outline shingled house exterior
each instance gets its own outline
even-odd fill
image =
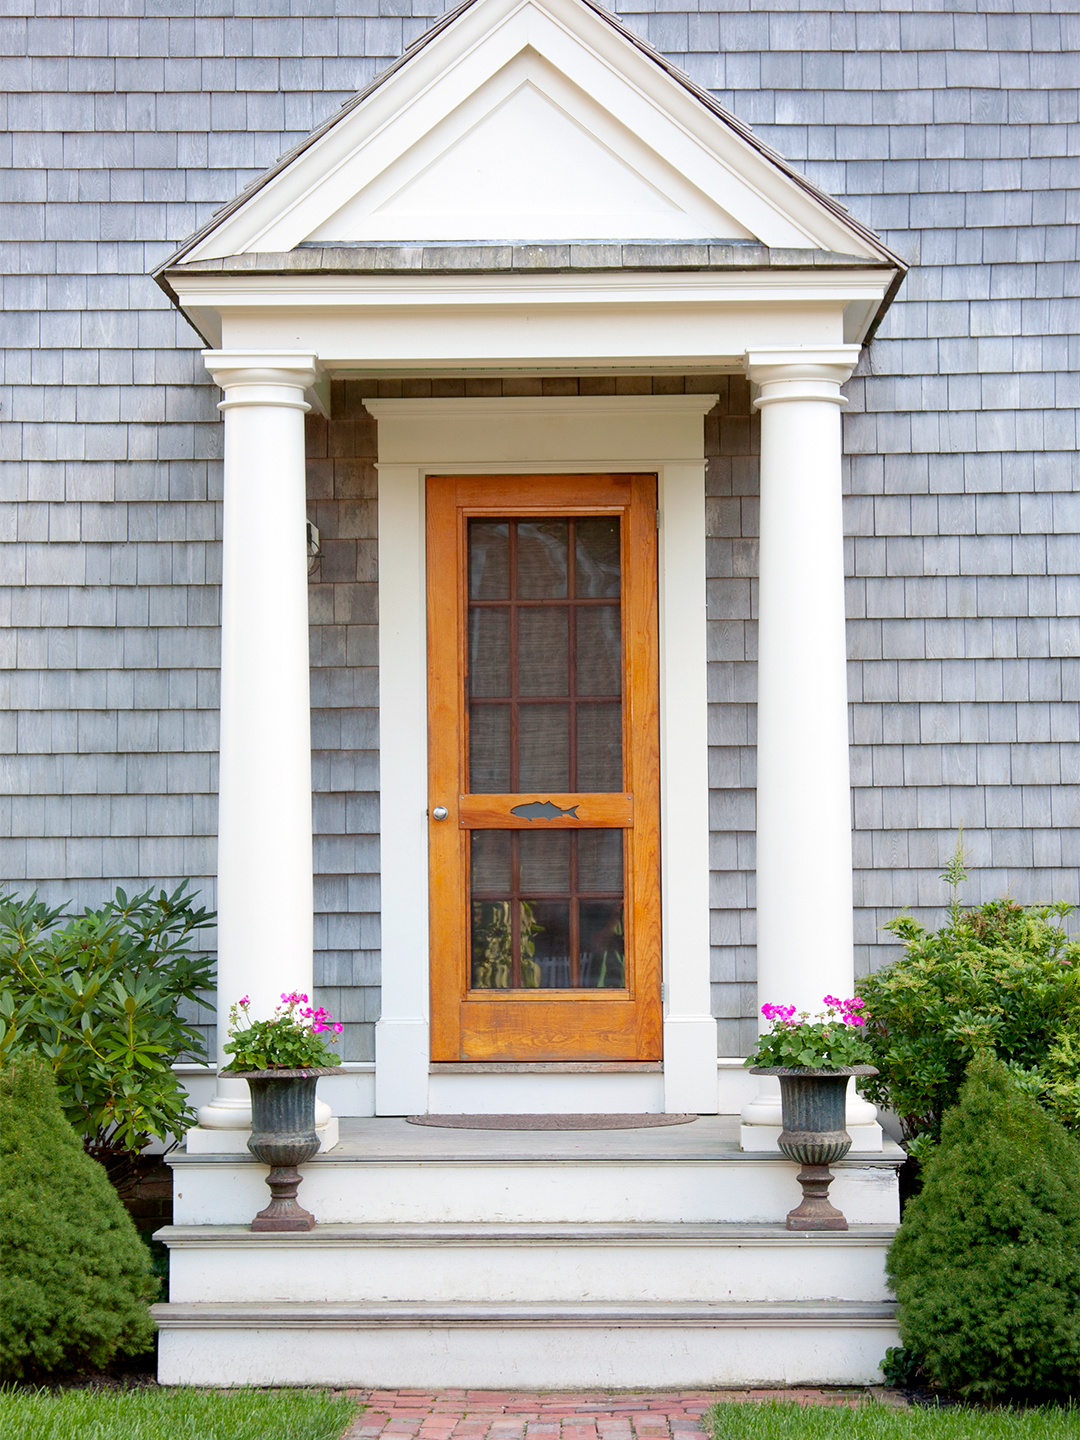
[[[814,1006],[890,955],[880,924],[902,908],[935,920],[945,898],[939,876],[962,824],[972,872],[965,899],[1079,900],[1080,683],[1077,16],[1060,6],[761,3],[607,11],[587,0],[475,0],[447,14],[418,0],[254,0],[248,5],[41,4],[0,22],[7,129],[3,340],[4,880],[55,901],[188,878],[219,911],[219,1006],[307,985],[346,1025],[344,1071],[324,1085],[323,1148],[304,1191],[324,1224],[309,1236],[250,1236],[262,1172],[245,1155],[246,1087],[191,1071],[201,1121],[175,1159],[178,1192],[170,1305],[162,1307],[161,1378],[181,1383],[670,1384],[869,1380],[896,1332],[881,1263],[896,1216],[896,1146],[853,1090],[847,1119],[855,1144],[835,1183],[853,1228],[845,1237],[786,1237],[792,1171],[776,1150],[778,1101],[742,1070],[763,999]],[[404,1126],[406,1114],[692,1114],[701,1120],[620,1140]]]

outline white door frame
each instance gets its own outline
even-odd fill
[[[704,395],[393,400],[364,402],[379,423],[380,769],[382,928],[382,1017],[376,1026],[376,1112],[387,1115],[443,1111],[593,1112],[686,1111],[714,1114],[717,1108],[716,1026],[710,1012],[709,883],[704,416],[719,397]],[[656,473],[658,477],[662,888],[665,1059],[663,1073],[548,1073],[430,1076],[427,854],[427,712],[425,482],[430,473],[612,472]]]

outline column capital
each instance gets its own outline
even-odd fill
[[[744,357],[744,369],[750,381],[760,387],[761,392],[754,402],[755,408],[789,400],[817,400],[844,406],[847,400],[840,394],[840,387],[850,376],[858,361],[861,350],[860,345],[835,345],[837,346],[768,348],[747,352]]]
[[[323,373],[317,355],[309,351],[206,350],[202,352],[205,365],[215,383],[226,393],[219,405],[219,410],[252,405],[279,406],[307,411],[311,408],[303,394],[315,386]]]

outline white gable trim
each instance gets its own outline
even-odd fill
[[[847,223],[837,209],[750,140],[608,17],[580,0],[475,0],[354,106],[347,110],[196,239],[182,258],[193,261],[257,252],[290,250],[318,233],[348,204],[370,215],[384,187],[412,172],[414,178],[467,130],[468,107],[499,76],[504,87],[526,70],[531,83],[558,95],[563,110],[688,214],[727,227],[726,216],[765,245],[780,248],[817,248],[879,260],[888,253],[874,245],[861,225]],[[537,240],[535,233],[497,238]],[[623,137],[616,151],[610,143],[617,133]],[[499,92],[496,84],[481,109]]]

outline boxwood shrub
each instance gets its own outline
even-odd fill
[[[1007,1067],[987,1052],[973,1059],[957,1104],[945,1114],[940,1141],[925,1158],[923,1191],[909,1203],[888,1257],[887,1270],[899,1303],[899,1327],[904,1346],[919,1359],[934,1380],[966,1398],[983,1401],[1023,1396],[1041,1398],[1075,1396],[1080,1388],[1080,1144],[1017,1084]]]
[[[38,1379],[51,1373],[105,1367],[118,1354],[142,1354],[153,1343],[154,1327],[147,1302],[157,1297],[158,1286],[149,1254],[101,1165],[89,1156],[62,1111],[50,1068],[30,1054],[20,1054],[0,1068],[0,1327],[0,1380]]]

